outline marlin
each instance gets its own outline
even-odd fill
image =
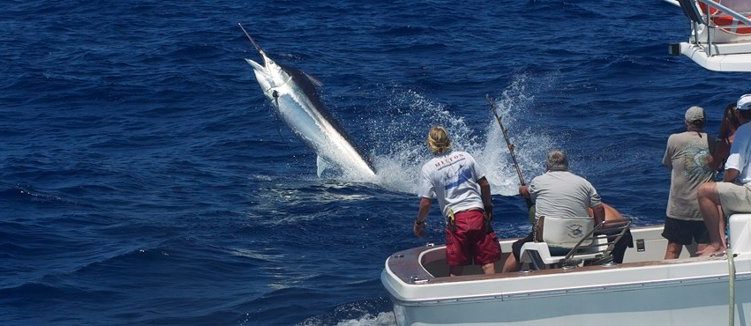
[[[277,110],[281,118],[300,139],[315,151],[318,157],[318,171],[319,177],[326,163],[332,163],[341,168],[345,175],[372,182],[376,177],[375,170],[353,144],[348,136],[335,120],[330,115],[317,94],[317,89],[321,86],[320,82],[300,70],[285,66],[274,62],[242,26],[237,23],[263,59],[263,64],[249,59],[245,59],[253,68],[256,79],[265,95]]]

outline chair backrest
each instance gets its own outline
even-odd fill
[[[542,235],[542,240],[547,243],[549,247],[570,248],[574,248],[578,244],[581,246],[587,246],[592,244],[593,239],[581,241],[586,237],[590,236],[594,228],[594,219],[591,217],[575,217],[571,218],[549,217],[544,217],[544,221]]]

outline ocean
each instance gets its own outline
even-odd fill
[[[502,238],[523,236],[529,229],[524,201],[516,194],[519,181],[499,129],[484,97],[495,96],[526,181],[543,172],[545,153],[554,146],[568,151],[573,171],[588,178],[606,201],[641,226],[663,222],[670,175],[660,164],[668,134],[683,130],[683,114],[690,105],[703,105],[709,116],[707,131],[717,134],[723,107],[750,90],[746,75],[706,71],[685,57],[668,55],[668,44],[687,40],[689,23],[679,8],[657,0],[635,2],[607,0],[557,1],[327,1],[60,1],[8,1],[0,13],[3,40],[0,44],[0,278],[0,325],[394,325],[389,298],[379,279],[385,259],[393,252],[431,242],[444,243],[440,213],[434,204],[426,238],[414,238],[411,228],[418,204],[415,186],[420,165],[430,157],[424,141],[430,125],[446,125],[457,149],[468,150],[489,173],[495,207],[494,227]],[[323,83],[319,93],[330,112],[377,168],[378,182],[364,183],[337,176],[317,177],[316,155],[283,123],[261,91],[245,58],[260,59],[237,25],[241,22],[274,60],[303,70]]]

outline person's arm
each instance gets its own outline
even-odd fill
[[[593,217],[595,222],[595,226],[600,224],[604,221],[605,217],[605,210],[604,205],[600,204],[593,207],[592,208]]]
[[[491,191],[490,185],[486,178],[483,177],[478,180],[478,184],[480,185],[482,201],[483,202],[485,217],[487,221],[491,221],[493,217],[493,209]]]
[[[420,237],[424,236],[425,230],[425,226],[428,214],[430,210],[431,204],[431,199],[423,197],[420,200],[418,214],[413,225],[413,231],[416,236]]]
[[[668,169],[672,169],[672,164],[673,148],[672,143],[673,139],[674,139],[672,134],[668,139],[665,152],[664,153],[662,160],[662,164],[668,168]]]
[[[735,180],[738,176],[740,172],[737,170],[733,168],[728,168],[730,169],[726,169],[724,173],[724,177],[723,181],[728,182],[734,182]]]
[[[726,143],[722,141],[716,141],[710,149],[711,156],[710,154],[708,165],[712,170],[717,171],[721,170],[730,152],[730,144]]]
[[[721,171],[724,165],[725,161],[729,155],[730,151],[730,143],[720,139],[714,137],[710,135],[707,135],[708,139],[707,138],[709,152],[710,154],[708,158],[707,166],[709,167],[714,171]]]

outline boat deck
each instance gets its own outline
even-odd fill
[[[597,265],[577,267],[573,269],[554,268],[550,269],[506,273],[484,274],[479,266],[475,265],[465,266],[464,275],[450,278],[445,258],[445,246],[429,244],[422,247],[413,248],[398,252],[391,256],[387,261],[388,269],[403,282],[410,284],[436,284],[480,280],[510,278],[589,271],[636,268],[643,267],[725,259],[721,257],[690,257],[687,250],[683,250],[681,258],[674,260],[664,260],[663,256],[667,242],[660,236],[662,225],[643,228],[637,228],[632,231],[634,235],[634,242],[642,242],[642,246],[636,245],[632,248],[628,248],[623,264]],[[496,264],[496,270],[500,272],[503,264],[511,251],[511,244],[518,239],[505,239],[500,242],[502,250],[502,257]]]

